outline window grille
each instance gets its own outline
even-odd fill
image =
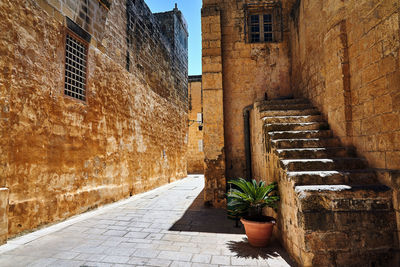
[[[87,55],[88,45],[69,33],[67,33],[66,38],[66,46],[65,69],[65,79],[64,94],[71,97],[84,101],[86,101],[86,83]]]

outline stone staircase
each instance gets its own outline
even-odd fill
[[[354,149],[342,146],[340,140],[334,136],[332,131],[317,109],[312,106],[306,99],[268,100],[256,105],[262,121],[269,181],[278,181],[281,199],[278,217],[280,235],[286,248],[301,266],[396,266],[395,251],[397,247],[396,222],[392,202],[392,194],[391,189],[378,183],[375,172],[368,167],[368,163],[365,159],[358,157]]]

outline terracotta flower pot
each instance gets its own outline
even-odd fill
[[[272,232],[275,221],[267,222],[259,222],[247,220],[241,217],[241,221],[245,228],[245,230],[248,240],[250,244],[251,245],[255,247],[265,247],[269,242],[272,235]]]

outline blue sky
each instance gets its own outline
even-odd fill
[[[169,11],[173,9],[176,2],[178,5],[178,7],[182,12],[188,24],[189,32],[189,75],[201,75],[201,11],[202,0],[144,0],[149,7],[153,13]]]

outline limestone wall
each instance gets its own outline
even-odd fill
[[[371,1],[367,0],[336,1],[321,1],[303,0],[297,2],[292,9],[290,23],[290,32],[292,63],[292,87],[296,95],[307,97],[322,111],[335,133],[345,144],[355,146],[359,154],[367,159],[371,167],[378,169],[380,180],[394,189],[394,205],[399,215],[399,200],[400,138],[400,92],[399,88],[400,80],[399,57],[400,38],[399,33],[399,2],[394,0]],[[397,223],[400,225],[400,215]]]
[[[387,0],[375,1],[339,1],[319,2],[303,0],[294,9],[291,21],[292,71],[293,75],[292,84],[297,94],[306,96],[322,109],[336,132],[346,143],[355,145],[360,153],[367,158],[372,165],[377,168],[400,169],[400,142],[398,138],[400,134],[399,115],[397,105],[399,78],[399,6],[398,1]]]
[[[6,242],[8,235],[8,214],[7,216],[8,208],[8,204],[9,190],[6,188],[0,188],[0,245]]]
[[[195,174],[199,174],[204,173],[204,158],[203,131],[199,129],[199,126],[203,127],[202,123],[196,122],[202,120],[202,113],[203,109],[202,104],[202,85],[201,76],[189,76],[188,90],[189,100],[189,136],[188,141],[187,164],[188,164],[187,169],[188,173]],[[200,117],[198,116],[200,113]]]
[[[202,11],[202,74],[203,96],[204,142],[204,149],[205,163],[204,167],[205,177],[205,183],[204,198],[205,202],[217,206],[225,206],[226,181],[225,178],[225,151],[224,128],[224,96],[222,79],[223,75],[221,41],[221,10],[217,5],[206,6],[204,1]]]
[[[224,131],[226,162],[226,174],[227,178],[245,177],[245,159],[243,109],[247,106],[264,99],[266,95],[270,98],[280,97],[290,95],[289,53],[287,20],[285,18],[290,9],[288,3],[283,3],[282,9],[283,15],[283,41],[274,43],[249,43],[246,32],[248,32],[246,18],[245,5],[251,3],[263,4],[271,1],[227,1],[203,0],[203,7],[215,5],[221,10],[221,42],[223,67],[222,76],[224,109]],[[204,68],[213,68],[214,62],[203,61]],[[203,39],[203,49],[206,44]],[[212,34],[218,34],[214,30]]]
[[[8,230],[9,236],[80,213],[92,208],[145,191],[186,176],[187,124],[187,89],[179,77],[172,74],[174,70],[173,54],[174,48],[160,32],[158,23],[142,1],[135,1],[135,25],[137,33],[132,35],[127,29],[126,1],[114,0],[108,9],[98,3],[105,1],[88,1],[86,14],[80,11],[83,7],[72,8],[77,3],[84,5],[85,1],[60,1],[26,0],[26,1],[0,1],[0,70],[1,139],[0,186],[9,188]],[[62,15],[67,15],[93,36],[89,47],[86,103],[64,96],[65,19]],[[130,39],[135,46],[128,46],[127,35]]]

